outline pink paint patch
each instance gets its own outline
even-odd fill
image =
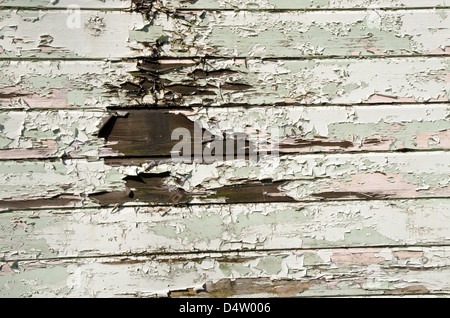
[[[445,131],[433,132],[426,132],[418,134],[414,140],[415,143],[417,147],[427,149],[432,145],[434,144],[446,149],[450,148],[450,130],[443,130]]]
[[[448,96],[442,95],[442,96],[440,95],[436,98],[432,98],[427,101],[430,102],[446,102],[450,101],[450,98],[449,100]]]
[[[449,55],[450,53],[450,46],[446,46],[445,48],[438,47],[438,48],[430,52],[430,54],[435,55]]]
[[[419,258],[423,257],[424,253],[425,252],[419,251],[410,251],[404,250],[406,251],[400,251],[394,252],[394,255],[400,259]]]
[[[446,82],[450,82],[450,72],[447,72],[445,76],[444,75],[444,79]]]
[[[333,251],[333,255],[331,257],[331,261],[337,264],[348,265],[357,265],[378,264],[384,262],[386,258],[380,257],[374,255],[382,250],[380,249],[353,249],[351,250],[339,250]]]

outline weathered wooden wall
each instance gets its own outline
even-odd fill
[[[59,0],[0,0],[0,268],[0,297],[161,297],[296,296],[450,296],[450,6],[446,0],[190,0]],[[195,161],[196,149],[192,138],[192,160],[177,162],[170,156],[177,141],[170,140],[173,129],[183,128],[192,133],[199,125],[213,138],[239,132],[233,137],[251,148],[251,136],[269,136],[274,129],[280,130],[279,156],[259,152],[257,162],[248,156],[227,158],[210,153],[212,160]],[[212,139],[201,139],[204,149],[210,149]]]

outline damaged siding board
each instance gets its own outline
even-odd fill
[[[256,11],[189,11],[177,12],[176,16],[170,14],[166,17],[155,17],[149,30],[160,28],[164,35],[164,40],[158,39],[162,56],[190,57],[194,56],[243,57],[306,57],[328,56],[336,57],[359,56],[420,55],[436,54],[441,55],[449,55],[449,31],[450,19],[447,9],[403,11],[326,11],[315,12],[289,11],[274,12]],[[151,41],[147,44],[156,44]]]
[[[450,60],[445,58],[429,57],[404,58],[362,59],[314,59],[310,60],[256,59],[163,59],[122,62],[100,61],[0,61],[1,66],[9,76],[0,80],[0,107],[5,109],[52,108],[82,107],[86,108],[131,107],[235,106],[312,105],[332,104],[346,106],[358,104],[439,103],[450,101]]]
[[[52,200],[65,195],[80,196],[80,204],[88,205],[97,202],[102,205],[115,205],[129,202],[157,205],[212,203],[280,202],[334,200],[383,199],[449,197],[448,162],[448,152],[432,152],[377,154],[372,153],[364,154],[292,155],[279,158],[271,156],[261,157],[258,162],[250,160],[217,161],[211,164],[188,163],[174,162],[170,159],[157,160],[137,166],[125,166],[113,167],[101,161],[80,160],[28,161],[19,162],[6,160],[0,162],[0,176],[1,186],[0,209],[6,210],[16,208],[19,201],[32,207],[44,207],[42,199]]]
[[[93,257],[119,255],[127,256],[149,254],[166,254],[200,252],[261,251],[279,249],[305,249],[422,246],[449,246],[448,229],[450,225],[450,199],[421,199],[417,200],[397,200],[312,203],[277,203],[197,206],[193,207],[123,207],[118,210],[90,208],[85,209],[39,210],[35,211],[23,210],[0,214],[0,255],[4,261],[11,262],[29,259],[43,260],[48,259]]]
[[[449,149],[448,139],[450,135],[449,108],[448,104],[437,105],[398,105],[394,106],[314,107],[292,106],[262,107],[204,108],[184,111],[176,110],[121,110],[125,115],[113,115],[101,129],[101,136],[107,140],[107,147],[99,152],[105,157],[141,157],[170,156],[172,150],[180,140],[170,138],[175,128],[186,128],[191,134],[191,144],[195,141],[195,128],[204,130],[204,135],[210,134],[210,139],[222,138],[228,131],[240,132],[242,138],[259,152],[264,145],[257,145],[257,139],[270,135],[275,129],[278,133],[279,145],[270,147],[282,153],[378,151],[441,149]],[[203,152],[212,144],[204,140]],[[196,147],[191,145],[191,153],[195,155]]]
[[[283,153],[396,151],[425,150],[448,150],[450,146],[448,142],[450,135],[449,104],[424,105],[369,106],[335,107],[305,107],[301,106],[210,108],[182,111],[178,110],[126,110],[121,111],[61,110],[6,111],[0,112],[0,120],[2,132],[0,139],[0,159],[90,158],[139,157],[171,157],[171,149],[180,141],[171,139],[172,131],[177,128],[187,128],[193,138],[195,127],[203,127],[204,133],[216,138],[223,136],[227,131],[241,132],[247,143],[258,136],[270,135],[273,129],[282,128],[279,132],[280,141],[277,150]],[[203,151],[211,146],[211,142],[204,142]],[[262,148],[255,143],[254,147]]]
[[[150,55],[157,49],[160,56],[181,57],[209,56],[226,57],[259,57],[270,58],[293,57],[322,57],[428,55],[450,55],[449,33],[450,17],[446,9],[412,11],[381,11],[309,12],[293,11],[277,12],[243,11],[190,11],[164,14],[160,13],[150,22],[139,12],[83,10],[77,13],[66,11],[38,11],[16,10],[4,11],[0,18],[2,33],[0,58],[114,58]]]
[[[149,256],[122,256],[99,258],[35,261],[1,262],[0,284],[8,287],[0,289],[0,296],[7,297],[222,297],[240,296],[267,297],[387,296],[425,296],[434,297],[443,296],[450,292],[449,271],[449,256],[450,251],[448,247],[382,247],[378,248],[305,250],[262,252],[214,253]]]
[[[222,105],[241,104],[245,105],[302,104],[314,105],[319,104],[353,104],[366,103],[433,102],[448,101],[450,86],[448,79],[450,60],[441,58],[396,58],[392,59],[349,59],[301,60],[221,59],[208,60],[202,67],[191,66],[158,76],[165,84],[157,96],[150,96],[149,100],[156,100],[162,104],[175,100],[184,105]],[[144,80],[146,72],[142,70],[135,75],[138,79]],[[227,70],[226,74],[214,74],[207,73],[218,70]],[[380,72],[380,70],[389,70],[389,72]]]
[[[144,202],[173,204],[192,203],[224,203],[308,201],[313,200],[339,200],[438,197],[447,197],[449,193],[448,166],[448,152],[420,152],[401,154],[358,154],[300,155],[284,156],[280,158],[272,156],[260,157],[257,161],[251,160],[216,161],[211,164],[188,163],[164,161],[157,164],[150,162],[137,166],[117,167],[125,176],[127,191],[95,194],[90,196],[103,205],[131,202]]]

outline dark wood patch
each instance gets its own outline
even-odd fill
[[[47,208],[52,208],[73,207],[76,203],[80,203],[82,200],[82,198],[78,196],[68,194],[66,195],[60,195],[50,198],[36,198],[18,199],[0,200],[0,211],[17,210],[24,209]]]
[[[269,202],[294,202],[295,200],[285,195],[280,188],[285,183],[281,181],[273,182],[270,180],[254,182],[250,182],[238,185],[227,186],[206,191],[199,189],[194,193],[186,192],[180,187],[166,185],[171,177],[174,184],[182,180],[174,180],[169,173],[163,173],[161,174],[141,174],[137,176],[129,176],[125,178],[127,191],[103,192],[90,195],[91,198],[98,202],[103,206],[118,204],[122,204],[128,202],[144,202],[152,204],[185,204],[189,203],[196,198],[200,198],[217,202],[225,201],[227,203],[246,203],[250,202],[254,203]]]

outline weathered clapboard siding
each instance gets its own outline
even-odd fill
[[[450,291],[449,272],[449,247],[413,247],[401,248],[390,248],[337,249],[258,252],[183,254],[159,256],[121,256],[107,258],[73,259],[62,260],[2,262],[0,273],[0,284],[5,287],[0,290],[0,297],[214,297],[247,296],[258,297],[365,296],[405,296],[444,295]]]
[[[381,8],[385,9],[394,8],[404,9],[411,8],[420,8],[443,7],[449,5],[446,0],[429,0],[425,1],[415,0],[371,0],[343,1],[293,0],[234,0],[223,1],[211,0],[197,0],[193,1],[175,0],[130,0],[77,0],[76,5],[83,9],[124,9],[138,6],[142,4],[171,10],[182,9],[212,9],[216,10],[231,9],[254,9],[258,10],[277,9],[362,9],[372,9]],[[65,0],[54,1],[50,0],[1,0],[0,7],[17,8],[45,8],[49,9],[56,8],[67,8],[74,5],[73,1]]]
[[[449,296],[449,120],[449,9],[445,0],[310,1],[238,0],[159,1],[81,0],[76,8],[69,1],[3,0],[0,4],[0,63],[4,75],[0,82],[0,296],[112,297],[353,296]],[[281,131],[280,158],[272,152],[268,155],[224,158],[205,155],[199,162],[196,151],[186,163],[169,158],[175,142],[169,139],[173,128],[186,128],[190,133],[199,122],[212,137],[241,131],[248,147],[253,145],[247,138],[270,135],[273,127]],[[204,139],[203,150],[210,149],[212,139]]]
[[[184,1],[174,0],[161,0],[157,1],[147,0],[142,1],[138,0],[77,0],[76,5],[83,9],[123,9],[133,7],[133,5],[146,4],[151,4],[156,7],[174,10],[179,9],[213,9],[217,10],[226,9],[328,9],[352,9],[357,8],[364,9],[368,8],[372,9],[379,8],[398,8],[402,9],[409,8],[417,8],[444,7],[448,5],[447,0],[429,0],[425,1],[413,0],[375,0],[340,1],[294,0],[287,1],[285,0],[230,0],[226,1],[208,0]],[[17,8],[25,7],[28,8],[67,8],[75,4],[70,0],[61,0],[57,1],[47,0],[1,0],[0,7]]]
[[[303,105],[337,104],[346,106],[350,104],[448,102],[450,94],[450,59],[418,57],[417,58],[292,60],[229,59],[210,59],[206,61],[199,59],[165,60],[130,62],[78,61],[2,61],[0,65],[10,76],[0,79],[0,108],[48,108],[91,107],[104,108],[114,106],[126,107],[140,105],[165,107],[170,106],[272,105],[276,104]]]
[[[448,55],[450,46],[449,30],[450,20],[445,10],[396,11],[368,12],[292,12],[214,11],[210,12],[200,11],[163,15],[158,15],[149,26],[139,13],[115,11],[81,11],[77,13],[50,11],[27,11],[20,10],[3,12],[0,22],[3,27],[3,38],[0,42],[1,49],[0,57],[71,58],[109,58],[135,56],[152,53],[157,46],[160,56],[192,57],[197,56],[269,57],[339,56],[362,56],[440,54]]]
[[[400,246],[416,245],[421,246],[446,245],[450,244],[450,199],[430,200],[367,201],[318,203],[289,203],[222,205],[212,205],[193,207],[124,207],[117,210],[103,209],[16,211],[12,213],[0,213],[0,251],[4,260],[10,262],[27,259],[70,258],[106,256],[116,255],[163,254],[215,251],[220,252],[255,250],[294,249],[305,248],[309,249]]]
[[[186,128],[194,134],[194,126],[203,127],[212,136],[219,137],[228,131],[242,132],[247,140],[256,139],[279,129],[279,146],[272,145],[271,149],[275,148],[282,153],[366,151],[421,150],[449,150],[450,123],[447,119],[450,113],[449,104],[436,105],[399,105],[393,106],[314,107],[290,106],[242,108],[213,108],[199,109],[181,112],[174,110],[126,110],[115,116],[117,112],[65,110],[53,111],[8,111],[0,112],[0,120],[3,133],[0,137],[0,159],[78,158],[89,157],[93,158],[104,157],[170,157],[172,148],[180,141],[171,139],[171,127]],[[108,115],[116,120],[108,132],[103,132]],[[100,133],[102,138],[94,137]],[[210,147],[208,142],[203,148]],[[255,144],[260,149],[264,146]]]
[[[92,204],[92,200],[103,205],[114,205],[129,202],[141,202],[156,205],[214,203],[277,202],[371,199],[448,197],[450,193],[448,174],[448,152],[397,153],[361,154],[300,155],[277,157],[270,156],[261,158],[257,161],[247,160],[216,161],[210,164],[186,163],[174,163],[171,159],[150,161],[139,166],[112,167],[100,161],[76,160],[66,160],[50,162],[34,161],[17,162],[13,161],[0,161],[0,177],[1,185],[0,210],[15,209],[25,206],[33,207],[58,206],[67,206],[74,201],[73,197],[61,202],[61,196],[67,195],[80,196],[75,205]]]

